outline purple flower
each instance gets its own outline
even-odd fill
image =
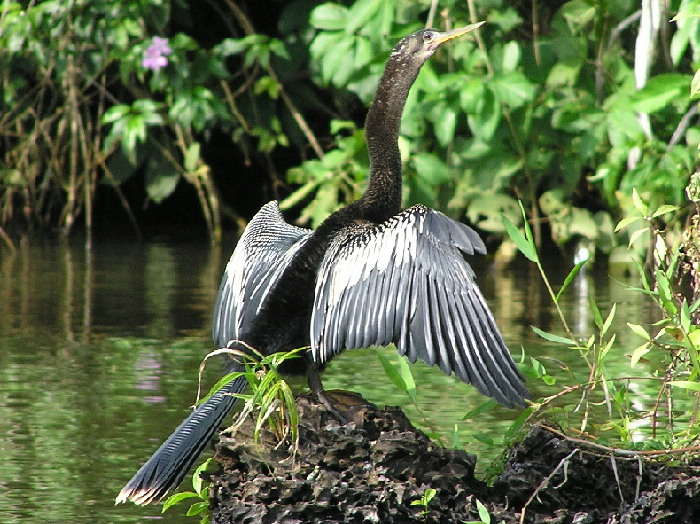
[[[168,45],[168,39],[161,37],[153,37],[151,43],[144,53],[144,57],[142,61],[142,67],[156,71],[168,64],[166,56],[172,53],[171,49]]]

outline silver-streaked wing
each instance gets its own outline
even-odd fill
[[[240,339],[249,328],[268,294],[274,287],[282,272],[313,231],[290,225],[284,221],[276,201],[271,201],[264,205],[248,224],[235,249],[226,267],[219,290],[214,309],[212,332],[213,339],[219,347],[225,347],[230,340]]]
[[[475,283],[475,274],[463,256],[486,252],[484,244],[472,229],[422,205],[415,205],[376,227],[359,225],[343,231],[334,239],[325,255],[317,276],[314,305],[310,330],[312,356],[318,362],[323,363],[342,350],[395,343],[399,352],[413,362],[420,358],[430,365],[437,364],[446,375],[452,372],[464,382],[473,384],[481,393],[493,397],[506,406],[523,405],[528,395],[522,379],[482,294]]]

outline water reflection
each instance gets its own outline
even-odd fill
[[[189,522],[175,512],[161,517],[159,508],[113,507],[114,497],[125,481],[181,420],[195,398],[197,369],[203,355],[212,348],[209,338],[210,316],[226,254],[211,250],[207,244],[135,244],[119,242],[96,243],[90,253],[77,243],[24,240],[13,257],[4,252],[0,261],[0,498],[0,521],[9,523],[21,520],[52,522],[132,522],[138,518],[158,518],[165,522]],[[460,442],[473,452],[481,449],[475,438],[498,437],[519,412],[502,409],[486,412],[475,423],[462,421],[463,414],[485,400],[472,389],[422,364],[413,367],[418,385],[419,407],[415,407],[388,380],[372,349],[346,352],[332,362],[324,377],[326,387],[356,390],[378,404],[403,405],[413,420],[451,445],[456,425]],[[524,348],[527,354],[560,363],[582,379],[586,376],[578,355],[546,343],[532,332],[531,325],[562,334],[560,322],[534,265],[502,267],[477,260],[480,285],[515,356]],[[630,294],[606,276],[590,272],[578,278],[563,299],[562,307],[576,336],[588,336],[594,328],[587,304],[592,297],[606,313],[613,301],[618,302],[619,327],[632,318],[639,324],[654,321],[654,314],[639,294]],[[609,373],[629,374],[628,358],[623,350],[611,361]],[[627,329],[617,329],[621,348],[635,347],[639,342]],[[547,267],[556,289],[563,282],[567,268]],[[544,385],[530,383],[534,397],[547,393]]]

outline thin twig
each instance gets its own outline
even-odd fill
[[[570,442],[590,448],[590,450],[581,449],[582,452],[594,453],[591,450],[595,450],[607,456],[611,454],[623,459],[636,460],[640,457],[651,457],[671,455],[687,453],[695,453],[700,451],[700,445],[677,448],[658,450],[630,450],[608,446],[569,436],[549,426],[541,425],[542,428]]]
[[[666,153],[670,152],[671,148],[677,144],[685,133],[687,129],[690,125],[691,120],[698,112],[698,104],[694,103],[682,117],[669,142],[666,149]]]
[[[531,495],[522,508],[519,523],[524,523],[526,513],[526,509],[538,495],[540,491],[547,487],[554,475],[561,469],[567,467],[569,461],[576,453],[580,451],[579,448],[574,448],[566,457],[562,458],[556,467],[540,484]]]
[[[286,92],[283,83],[280,82],[278,76],[269,62],[265,68],[268,74],[279,87],[279,93],[284,103],[302,132],[313,149],[318,158],[323,158],[324,154],[319,142],[308,124],[301,113],[297,109],[293,102]],[[245,13],[236,3],[231,0],[226,0],[226,3],[233,13],[246,35],[250,35],[255,33],[254,27]]]

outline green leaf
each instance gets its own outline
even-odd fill
[[[615,316],[616,308],[617,303],[614,303],[611,308],[610,312],[603,325],[601,331],[601,335],[605,335],[609,329]]]
[[[506,216],[502,216],[502,221],[506,231],[523,255],[531,261],[537,263],[538,261],[538,257],[535,246],[525,238],[525,237],[513,224]]]
[[[377,356],[379,359],[388,377],[396,387],[403,391],[407,391],[407,386],[400,374],[400,373],[396,368],[381,352],[377,352]]]
[[[616,339],[616,334],[612,334],[614,335],[608,340],[606,344],[600,348],[597,358],[599,362],[603,362],[605,357],[614,343]]]
[[[475,111],[468,113],[467,118],[470,129],[475,136],[487,142],[492,140],[501,118],[501,109],[500,104],[492,89],[485,89],[481,97],[478,101],[478,106]]]
[[[423,497],[426,501],[428,503],[434,498],[437,492],[437,490],[433,488],[427,488],[425,492]]]
[[[668,381],[672,386],[687,390],[696,391],[700,392],[700,382],[694,381]]]
[[[478,406],[474,409],[467,412],[461,420],[466,420],[478,417],[480,415],[485,412],[490,411],[498,406],[498,402],[493,399],[489,399]]]
[[[161,155],[155,156],[151,155],[148,160],[146,166],[146,175],[145,179],[146,185],[146,191],[150,200],[156,203],[160,203],[173,193],[181,177],[179,173],[169,165],[168,161],[163,159]]]
[[[431,185],[438,185],[445,184],[449,179],[449,171],[447,166],[443,160],[433,153],[422,152],[411,157],[414,164],[418,175]]]
[[[691,84],[691,76],[675,73],[663,73],[650,78],[644,87],[632,95],[631,99],[632,103],[632,107],[635,111],[643,113],[653,113],[667,106],[673,101],[677,99],[687,100],[689,87]]]
[[[672,205],[663,205],[657,209],[652,215],[652,219],[653,218],[660,216],[664,214],[678,211],[680,209],[676,206]]]
[[[454,140],[457,117],[457,113],[454,107],[447,104],[440,104],[435,106],[436,111],[432,113],[438,112],[439,116],[433,129],[436,137],[441,146],[446,147]]]
[[[634,333],[648,341],[652,339],[646,329],[642,326],[637,324],[633,324],[628,322],[627,324],[628,326]]]
[[[568,345],[569,346],[575,346],[576,342],[574,340],[544,331],[534,326],[531,326],[532,330],[537,334],[544,339],[549,341]]]
[[[200,146],[199,142],[193,142],[189,146],[185,152],[184,161],[184,167],[188,172],[192,172],[196,170],[198,166],[200,157]]]
[[[330,30],[343,30],[346,26],[348,18],[348,9],[341,5],[333,3],[325,3],[315,8],[311,13],[309,20],[312,26],[317,29]]]
[[[643,216],[647,216],[648,207],[642,200],[636,188],[633,188],[632,194],[632,198],[633,204],[636,210]]]
[[[561,85],[571,86],[575,85],[578,79],[581,68],[584,62],[578,57],[568,57],[559,61],[553,65],[548,74],[546,81],[546,85],[550,87],[563,86]]]
[[[199,494],[193,492],[188,491],[184,492],[177,493],[169,497],[164,503],[161,512],[163,513],[171,507],[176,504],[184,500],[191,498],[195,498],[200,499]]]
[[[491,524],[491,516],[488,510],[484,504],[478,499],[476,499],[476,504],[479,516],[483,524]]]
[[[588,262],[588,259],[579,262],[574,266],[565,279],[561,287],[557,293],[555,299],[556,303],[569,285],[580,271],[583,266]]]
[[[686,333],[690,332],[691,321],[689,308],[687,300],[683,298],[681,306],[680,317],[680,321],[681,329]]]
[[[572,34],[577,34],[588,27],[589,23],[595,18],[596,8],[594,4],[586,0],[570,0],[563,5],[559,12],[564,18]]]
[[[520,45],[517,41],[511,40],[503,45],[501,65],[502,71],[507,73],[516,71],[518,66],[520,65],[521,56]]]
[[[406,391],[410,399],[415,403],[417,402],[417,398],[416,385],[408,361],[407,357],[404,356],[399,358],[399,373],[406,387]]]
[[[630,235],[629,246],[632,246],[639,238],[640,237],[647,232],[647,228],[642,228],[635,231]]]
[[[634,216],[632,217],[627,217],[623,219],[617,224],[615,228],[615,232],[617,232],[625,228],[631,224],[643,219],[642,218],[641,216]]]
[[[454,427],[453,432],[452,445],[452,449],[462,449],[462,444],[460,436],[459,429],[457,424],[455,424]]]
[[[346,20],[345,32],[348,34],[353,34],[360,28],[368,24],[368,22],[378,14],[384,0],[356,0],[352,5],[348,13],[348,16]]]
[[[695,73],[691,81],[690,90],[690,97],[693,98],[697,96],[700,92],[700,70],[695,72]]]
[[[201,514],[207,511],[209,506],[208,502],[198,502],[193,504],[189,509],[186,514],[186,516],[193,516]]]
[[[498,101],[512,108],[516,108],[532,101],[535,94],[535,86],[520,72],[516,71],[510,73],[494,76],[491,85]]]
[[[197,493],[201,493],[202,489],[202,485],[203,481],[201,476],[206,470],[211,462],[212,458],[208,458],[208,459],[198,466],[194,473],[193,472],[192,483],[193,488]]]
[[[645,342],[645,343],[639,346],[632,351],[631,359],[630,364],[631,366],[635,366],[643,356],[649,352],[651,348],[649,342]]]

